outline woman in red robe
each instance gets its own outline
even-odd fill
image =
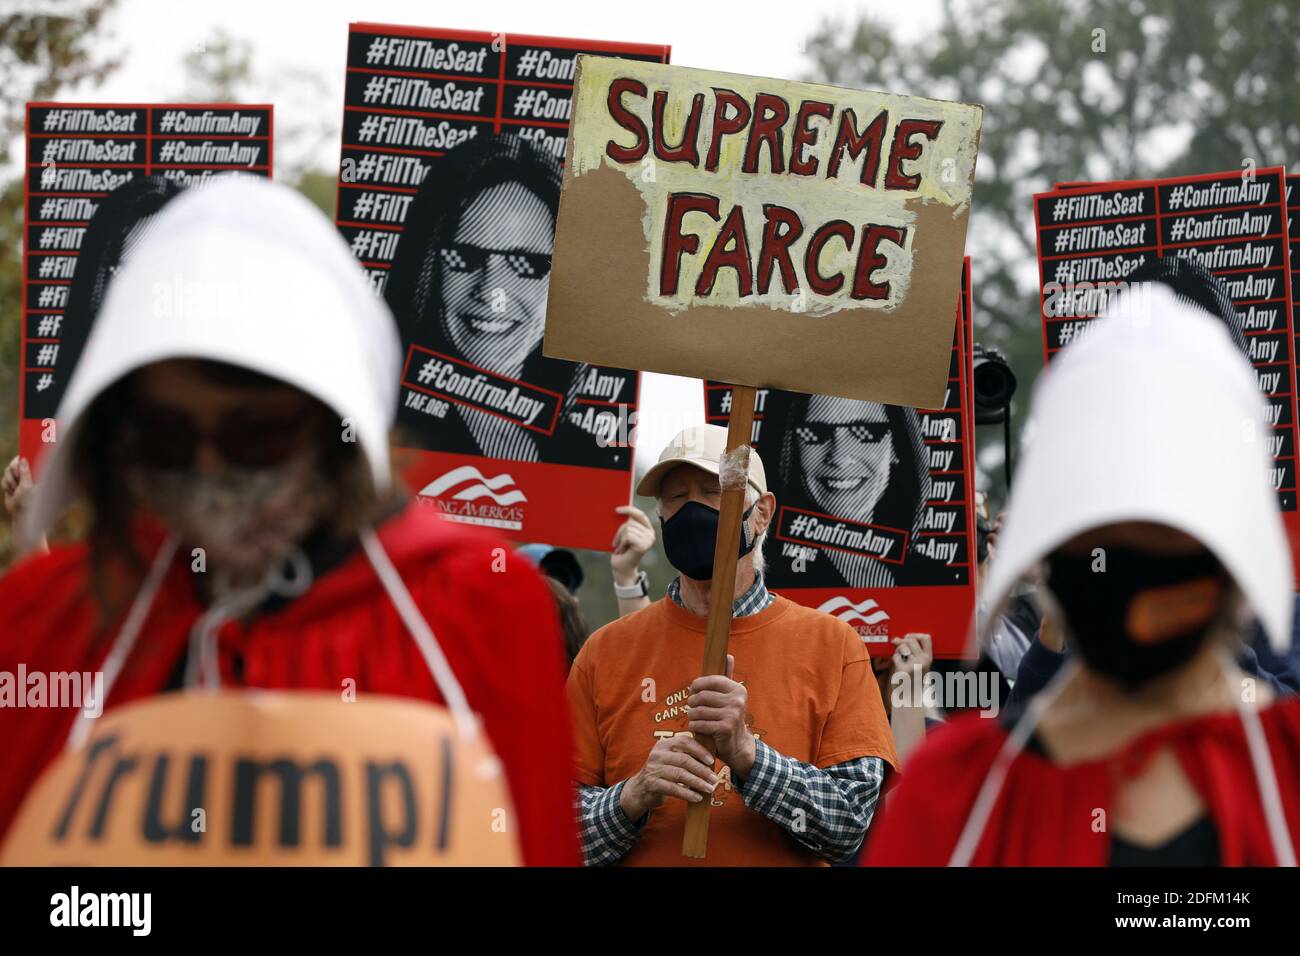
[[[1031,433],[987,586],[990,607],[1002,605],[1022,577],[1038,577],[1050,625],[1064,629],[1071,661],[1021,712],[965,717],[933,734],[907,765],[867,841],[864,865],[1295,865],[1300,832],[1300,700],[1279,701],[1236,666],[1233,649],[1253,616],[1279,651],[1290,641],[1293,585],[1291,556],[1271,477],[1270,427],[1252,371],[1214,315],[1163,283],[1130,287],[1086,336],[1057,357],[1035,394]]]
[[[437,704],[483,728],[504,770],[515,816],[504,821],[529,865],[577,865],[561,638],[551,598],[537,574],[495,537],[448,521],[393,489],[388,450],[401,357],[393,321],[334,229],[309,203],[289,190],[249,178],[231,178],[185,194],[170,204],[116,276],[60,409],[60,441],[44,460],[26,519],[34,531],[48,526],[75,497],[87,499],[92,521],[87,542],[28,557],[0,579],[0,673],[102,672],[105,711],[163,691],[226,687],[405,696]],[[0,715],[0,842],[36,778],[67,743],[78,744],[94,722],[71,709],[5,707]]]

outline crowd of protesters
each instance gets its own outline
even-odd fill
[[[726,674],[699,676],[718,532],[726,429],[704,424],[676,435],[636,487],[655,502],[653,516],[626,506],[609,557],[619,616],[590,635],[577,597],[583,572],[571,553],[532,546],[501,564],[499,540],[417,505],[392,473],[389,444],[401,351],[396,328],[329,222],[287,188],[233,179],[170,200],[113,279],[59,414],[63,436],[33,483],[29,462],[15,458],[0,477],[22,558],[0,580],[0,670],[92,671],[116,660],[105,709],[168,691],[205,688],[328,689],[354,678],[362,690],[472,709],[505,771],[524,862],[531,865],[986,865],[1293,864],[1300,831],[1300,709],[1292,564],[1263,449],[1262,405],[1230,306],[1209,273],[1168,260],[1136,278],[1089,335],[1066,350],[1040,385],[1030,412],[1035,428],[1006,511],[993,518],[979,502],[977,638],[966,661],[935,661],[931,634],[902,634],[874,658],[852,626],[767,588],[764,550],[777,505],[760,454],[749,455]],[[0,841],[37,777],[68,741],[75,714],[0,708]],[[981,715],[895,693],[931,669],[973,670],[995,682],[999,706]],[[160,319],[150,299],[157,280],[179,273],[217,290],[237,276],[241,291]],[[51,548],[42,536],[75,499],[90,509],[86,540]],[[707,856],[697,861],[680,853],[688,806],[711,807]],[[664,594],[652,593],[641,563],[658,537],[676,574]],[[261,317],[311,315],[312,334]],[[198,548],[208,559],[201,572],[187,559]]]

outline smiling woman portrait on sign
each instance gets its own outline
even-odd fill
[[[404,441],[418,448],[513,460],[591,463],[603,453],[611,467],[622,467],[628,450],[596,445],[593,430],[576,427],[569,418],[592,367],[542,356],[552,249],[562,176],[559,162],[517,135],[477,136],[433,161],[407,216],[384,296],[397,320],[409,358],[399,417]],[[524,426],[510,412],[463,383],[486,373],[486,382],[507,392],[521,383],[524,395],[543,398],[547,408]],[[421,389],[438,400],[438,414],[412,408],[408,395]],[[443,373],[457,378],[421,378],[422,367],[431,358],[450,360]],[[621,400],[631,403],[631,385],[622,389]]]
[[[855,549],[829,538],[796,572],[792,555],[774,549],[772,577],[775,586],[863,587],[958,583],[958,573],[915,549],[930,494],[929,458],[916,409],[846,398],[770,391],[760,431],[760,448],[779,450],[780,474],[779,500],[789,508],[821,516],[826,527],[835,525],[833,519],[846,519],[857,532],[870,525],[873,540]],[[782,538],[791,530],[788,518],[778,533]]]

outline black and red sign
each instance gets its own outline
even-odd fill
[[[271,177],[274,109],[269,105],[203,104],[85,104],[40,102],[27,105],[22,357],[19,452],[34,461],[54,437],[51,425],[86,340],[112,274],[144,234],[158,211],[180,191],[215,174],[232,172]]]
[[[519,540],[607,550],[621,518],[613,510],[631,499],[633,450],[626,437],[636,414],[640,378],[636,371],[552,359],[541,355],[554,228],[566,151],[576,56],[587,52],[667,63],[669,47],[358,23],[350,27],[336,225],[397,319],[404,351],[398,418],[404,475],[411,488],[454,520],[488,526]]]
[[[1300,309],[1300,176],[1289,176],[1285,178],[1287,217],[1287,228],[1289,283],[1292,311],[1292,327],[1295,337],[1293,341],[1292,362],[1295,369],[1295,393],[1297,401],[1297,413],[1300,414],[1300,317],[1297,313]],[[1300,417],[1297,417],[1297,430],[1300,434]]]
[[[895,651],[890,641],[911,632],[930,633],[937,656],[961,657],[967,647],[975,600],[974,431],[971,345],[972,339],[969,261],[965,260],[945,403],[940,409],[915,409],[858,400],[765,389],[757,391],[752,445],[762,458],[777,509],[765,549],[766,584],[790,600],[826,611],[855,627],[873,654],[887,656]],[[712,424],[727,425],[732,389],[724,383],[705,383],[706,420]]]
[[[1300,575],[1300,516],[1296,502],[1297,387],[1293,281],[1287,211],[1287,178],[1282,166],[1155,180],[1102,183],[1058,183],[1053,191],[1035,196],[1045,358],[1049,363],[1056,352],[1081,336],[1133,273],[1151,259],[1174,255],[1200,263],[1223,283],[1236,311],[1236,324],[1245,338],[1246,352],[1268,406],[1273,483]]]

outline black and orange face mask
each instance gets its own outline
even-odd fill
[[[1074,645],[1088,667],[1133,689],[1177,668],[1194,655],[1221,617],[1230,584],[1221,564],[1208,550],[1185,556],[1171,556],[1119,547],[1104,548],[1104,561],[1089,552],[1077,555],[1057,552],[1048,558],[1048,586],[1064,613]]]

